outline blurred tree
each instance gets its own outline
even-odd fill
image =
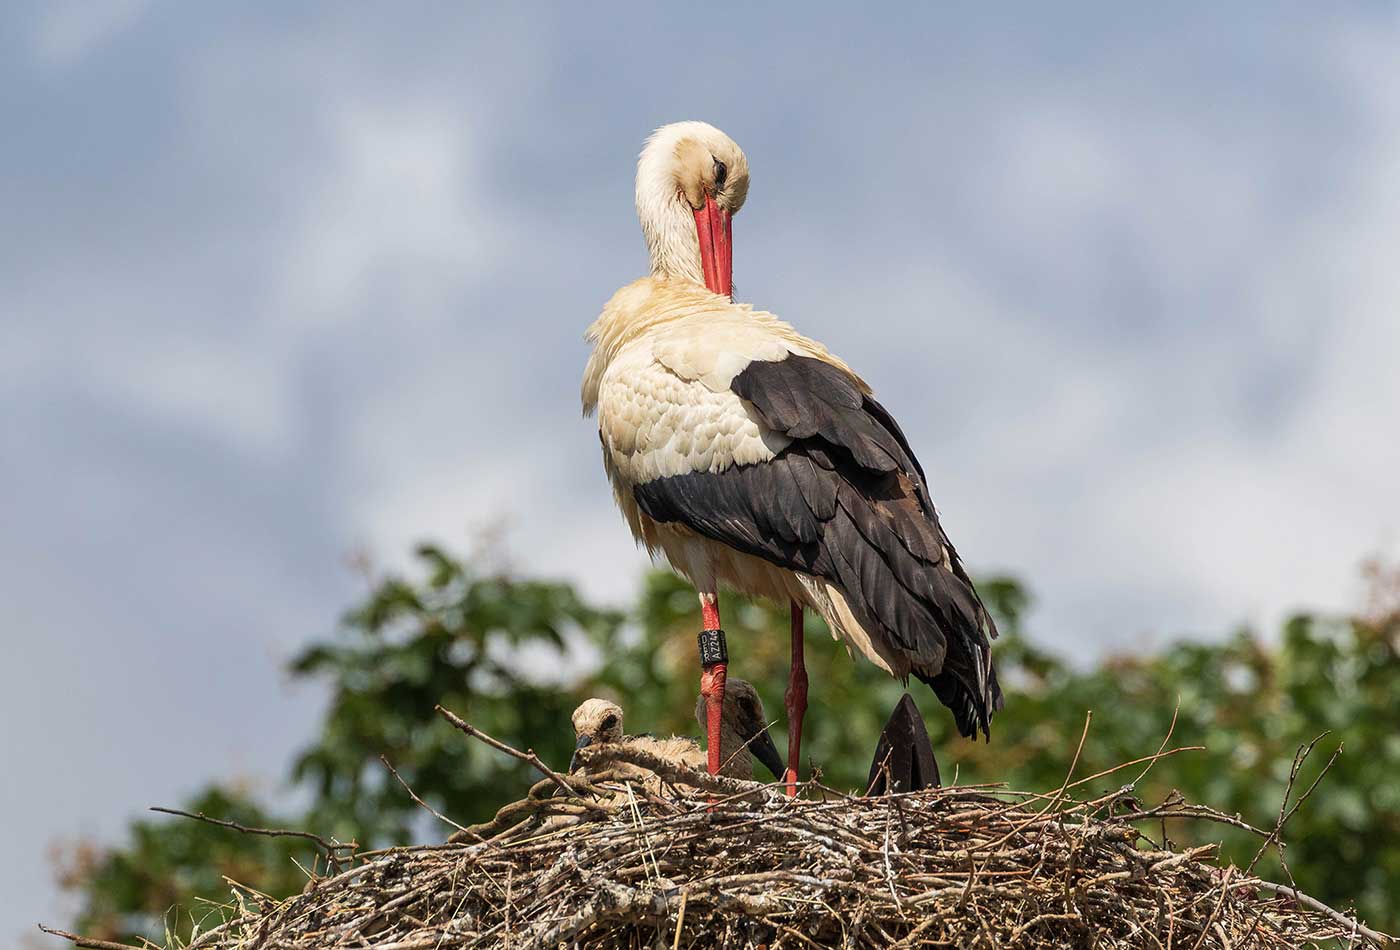
[[[313,868],[316,852],[302,839],[249,836],[185,819],[155,820],[142,817],[129,825],[126,842],[119,848],[103,849],[84,841],[56,846],[54,858],[59,886],[80,895],[83,906],[77,922],[80,933],[100,939],[130,941],[139,935],[164,945],[167,932],[187,938],[196,925],[205,930],[221,922],[232,908],[229,880],[245,884],[269,894],[284,895],[301,890],[307,878],[294,861]],[[240,792],[211,786],[191,797],[184,809],[259,828],[287,827]]]
[[[1095,713],[1075,775],[1087,776],[1156,750],[1181,702],[1171,744],[1207,747],[1160,761],[1137,788],[1142,799],[1155,802],[1173,790],[1266,827],[1275,821],[1295,749],[1330,729],[1300,776],[1295,795],[1307,787],[1338,743],[1347,747],[1318,793],[1292,818],[1285,836],[1290,867],[1302,889],[1339,905],[1352,902],[1377,925],[1395,927],[1394,895],[1400,875],[1400,616],[1395,598],[1376,598],[1361,618],[1292,618],[1276,644],[1243,631],[1220,644],[1181,642],[1151,654],[1113,656],[1086,670],[1032,647],[1021,630],[1030,597],[1013,579],[989,578],[978,584],[1004,633],[996,654],[1008,698],[991,745],[962,740],[931,693],[914,683],[947,782],[1005,781],[1018,788],[1054,789],[1063,781],[1090,708]],[[587,605],[569,586],[488,574],[425,545],[420,579],[385,578],[346,619],[338,636],[308,649],[291,664],[294,675],[328,682],[333,697],[320,733],[295,763],[292,780],[312,794],[310,807],[294,818],[267,816],[245,797],[213,788],[186,808],[263,827],[297,827],[374,847],[438,833],[377,760],[384,753],[424,800],[460,822],[483,820],[534,780],[523,765],[461,737],[432,713],[440,702],[494,735],[562,767],[573,748],[568,714],[583,697],[602,693],[623,700],[630,730],[698,734],[692,711],[698,686],[695,593],[669,573],[651,573],[632,617]],[[114,850],[74,847],[61,865],[64,883],[83,899],[77,928],[107,938],[189,933],[193,920],[229,897],[225,876],[275,896],[299,890],[306,878],[290,859],[312,860],[315,853],[301,842],[245,836],[179,819],[134,822],[128,843]],[[813,688],[803,751],[831,786],[857,789],[865,779],[877,733],[904,688],[828,639],[822,622],[809,617],[807,659]],[[755,682],[780,728],[787,664],[786,610],[730,598],[723,603],[734,671]],[[1167,830],[1179,841],[1223,840],[1227,858],[1247,864],[1259,844],[1247,834],[1183,823]],[[1137,772],[1106,776],[1085,791],[1116,789]],[[1372,586],[1394,585],[1394,574],[1375,567]]]
[[[469,741],[433,712],[439,702],[492,734],[521,747],[532,746],[548,761],[565,764],[574,747],[568,718],[580,698],[562,672],[580,665],[575,650],[605,648],[616,640],[624,618],[620,612],[589,607],[568,585],[483,573],[429,544],[416,550],[421,572],[413,582],[393,576],[376,582],[365,602],[347,613],[335,638],[312,644],[289,664],[294,677],[327,683],[331,702],[313,742],[296,758],[290,779],[312,797],[303,814],[277,817],[259,809],[244,795],[214,789],[183,808],[253,826],[307,829],[326,837],[373,847],[404,843],[425,830],[424,816],[378,759],[386,756],[406,782],[441,811],[464,823],[483,820],[535,780],[528,766]],[[78,930],[107,940],[140,936],[161,942],[167,930],[185,940],[207,908],[227,904],[230,891],[223,874],[260,892],[280,896],[300,890],[307,878],[289,859],[294,853],[310,869],[316,849],[288,839],[255,838],[181,818],[134,821],[126,846],[104,851],[83,842],[64,848],[59,858],[59,883],[81,896]]]
[[[378,760],[383,754],[411,786],[460,822],[488,819],[505,800],[503,790],[524,788],[535,779],[528,766],[468,740],[434,713],[435,704],[444,705],[486,731],[521,747],[532,746],[549,761],[566,763],[574,745],[567,723],[578,698],[562,672],[579,665],[572,653],[584,644],[606,648],[616,640],[624,615],[589,606],[566,584],[479,574],[432,545],[417,549],[426,576],[416,584],[394,577],[378,583],[366,603],[347,614],[339,639],[312,645],[291,663],[293,675],[330,682],[332,699],[319,736],[294,764],[292,780],[310,787],[316,797],[306,821],[323,833],[376,844],[405,842],[422,813]]]

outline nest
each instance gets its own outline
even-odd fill
[[[1214,861],[1214,845],[1179,850],[1145,836],[1141,829],[1163,819],[1186,817],[1249,827],[1239,820],[1174,798],[1154,808],[1142,807],[1128,786],[1089,801],[1072,800],[1070,783],[1050,794],[1019,794],[986,785],[857,798],[808,783],[796,799],[777,788],[698,773],[622,745],[586,750],[587,779],[553,773],[531,754],[510,750],[450,716],[468,732],[537,765],[547,777],[490,822],[458,830],[446,844],[390,849],[348,857],[323,841],[342,870],[310,881],[302,894],[281,902],[250,892],[237,893],[239,913],[193,939],[190,948],[258,950],[372,947],[381,950],[435,950],[449,947],[588,948],[691,947],[1080,947],[1291,948],[1317,946],[1387,946],[1389,938],[1289,887]]]
[[[254,829],[200,815],[185,815],[252,834],[297,835],[317,842],[333,872],[310,880],[301,894],[281,902],[235,884],[236,912],[218,926],[193,936],[187,950],[329,950],[335,948],[422,950],[455,947],[555,948],[810,947],[1222,948],[1387,947],[1395,940],[1285,884],[1215,861],[1215,845],[1178,849],[1143,832],[1167,819],[1193,819],[1244,828],[1262,837],[1260,853],[1279,840],[1286,814],[1271,832],[1174,796],[1156,807],[1143,807],[1132,790],[1155,761],[1180,749],[1157,753],[1044,794],[1016,793],[997,786],[966,786],[858,798],[808,782],[793,799],[776,787],[700,773],[622,744],[583,750],[587,778],[553,772],[531,753],[511,749],[442,710],[464,732],[534,765],[546,777],[487,823],[465,828],[416,801],[457,830],[445,844],[360,852],[306,832]],[[1071,790],[1136,764],[1145,766],[1134,781],[1096,799],[1074,800]],[[123,948],[43,928],[86,947]]]

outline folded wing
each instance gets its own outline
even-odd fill
[[[679,385],[702,384],[715,402],[673,422],[687,431],[672,433],[687,453],[673,452],[666,463],[637,466],[631,488],[639,510],[657,522],[682,524],[698,534],[787,569],[824,580],[838,590],[867,635],[907,661],[902,667],[929,684],[954,714],[960,731],[968,737],[988,730],[991,714],[1003,704],[989,652],[996,629],[938,520],[922,470],[899,427],[858,378],[816,344],[791,334],[784,323],[748,325],[741,332],[755,339],[748,346],[717,346],[674,334],[660,337],[647,355]]]

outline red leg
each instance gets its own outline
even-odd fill
[[[727,670],[727,657],[724,657],[722,635],[719,641],[721,659],[706,663],[704,640],[706,634],[702,632],[702,661],[701,694],[706,699],[707,743],[707,769],[710,774],[718,774],[722,764],[721,751],[721,731],[723,702]],[[720,619],[716,594],[701,593],[703,631],[720,631]]]
[[[702,617],[702,630],[717,630],[721,629],[718,605],[717,594],[702,595],[701,599]]]
[[[803,607],[794,600],[790,605],[791,629],[791,660],[789,684],[785,694],[785,702],[788,724],[788,768],[785,776],[787,795],[796,796],[803,720],[807,706],[808,679],[803,658]]]

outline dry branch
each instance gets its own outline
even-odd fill
[[[457,833],[471,843],[391,849],[357,855],[357,865],[286,901],[247,901],[237,916],[194,942],[202,948],[433,950],[446,947],[579,948],[668,947],[982,947],[1215,948],[1388,947],[1391,938],[1289,886],[1216,863],[1214,845],[1179,850],[1150,839],[1142,829],[1167,816],[1246,828],[1270,845],[1314,784],[1267,830],[1176,797],[1148,809],[1136,803],[1132,784],[1088,800],[1073,800],[1072,767],[1059,788],[1042,795],[966,786],[861,799],[806,786],[807,798],[789,799],[776,787],[710,776],[621,745],[584,749],[586,776],[558,774],[533,757],[468,727],[462,731],[539,768],[545,778],[491,822]],[[637,768],[653,771],[661,781],[635,782]],[[1160,750],[1129,765],[1149,764],[1175,751]]]
[[[153,806],[148,809],[153,812],[187,818],[251,835],[270,837],[294,837],[308,840],[317,844],[323,856],[332,868],[338,872],[341,868],[341,863],[357,850],[359,846],[356,842],[342,843],[329,841],[319,835],[301,830],[269,829],[248,826],[229,820],[210,817],[202,813],[195,813],[159,806]],[[340,854],[343,850],[346,854]]]

